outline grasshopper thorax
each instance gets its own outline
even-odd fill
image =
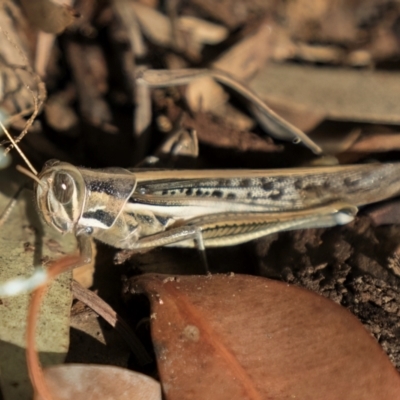
[[[35,195],[37,204],[40,212],[45,220],[49,225],[54,227],[61,233],[73,232],[80,218],[84,206],[85,194],[86,189],[84,180],[81,174],[77,168],[70,164],[54,160],[50,160],[45,165],[43,169],[38,176],[40,183],[35,184]]]

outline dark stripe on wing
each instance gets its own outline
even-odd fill
[[[97,210],[95,211],[89,211],[82,214],[82,217],[86,219],[94,219],[99,221],[105,225],[109,227],[111,227],[114,221],[114,217],[110,214],[106,212],[103,210]]]

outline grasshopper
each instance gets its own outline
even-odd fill
[[[128,170],[116,168],[97,170],[84,169],[58,161],[49,161],[38,176],[39,183],[35,184],[35,197],[40,212],[47,223],[63,233],[72,232],[83,242],[89,236],[120,249],[141,249],[161,246],[196,247],[200,249],[240,244],[279,231],[346,224],[354,218],[360,206],[386,199],[400,193],[400,183],[397,177],[400,170],[400,164],[375,164],[271,170],[163,170],[159,171],[135,169]]]
[[[91,258],[90,236],[119,249],[138,250],[163,246],[196,247],[204,253],[205,248],[235,245],[265,236],[274,232],[317,227],[327,227],[346,224],[353,220],[360,206],[390,198],[400,193],[400,163],[376,163],[356,165],[267,170],[165,170],[112,168],[97,170],[76,167],[68,163],[52,160],[46,163],[42,171],[36,176],[34,188],[37,207],[44,220],[61,233],[71,233],[77,236],[84,262],[89,262]],[[23,290],[32,289],[46,280],[45,270],[38,270],[39,277],[35,274]],[[0,294],[7,294],[7,283],[0,287]]]

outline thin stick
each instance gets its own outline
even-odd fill
[[[139,363],[143,366],[152,362],[152,359],[149,355],[139,339],[123,319],[108,304],[93,292],[83,287],[76,281],[72,281],[71,288],[72,286],[72,292],[75,298],[81,301],[99,315],[118,331],[125,340],[135,355]]]
[[[0,119],[0,126],[4,131],[6,135],[17,150],[29,168],[30,168],[34,175],[38,175],[37,171],[36,170],[27,158],[19,147],[14,140],[11,135],[1,121]]]

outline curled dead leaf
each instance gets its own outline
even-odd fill
[[[316,399],[398,399],[400,395],[400,378],[380,347],[353,315],[333,302],[316,294],[294,286],[262,278],[242,275],[186,276],[173,277],[149,274],[133,279],[130,288],[131,292],[145,292],[150,299],[152,311],[151,328],[161,381],[167,399],[279,399],[299,398]]]
[[[93,365],[65,364],[49,368],[44,371],[46,382],[55,399],[62,400],[96,400],[100,399],[105,400],[161,400],[161,388],[159,383],[150,377],[128,370],[113,366]],[[35,397],[35,400],[41,400],[41,397]]]

